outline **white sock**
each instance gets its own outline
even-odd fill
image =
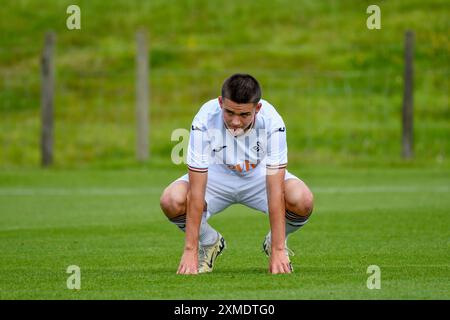
[[[213,244],[217,241],[218,237],[218,232],[214,229],[207,223],[206,216],[206,212],[204,212],[202,216],[202,220],[200,225],[199,236],[199,241],[202,246],[208,246]],[[181,231],[185,232],[186,226],[186,214],[173,218],[169,220],[176,225]]]
[[[204,246],[208,246],[214,244],[217,240],[219,235],[217,231],[209,225],[205,217],[203,215],[202,220],[200,225],[199,240],[201,245]]]
[[[183,214],[173,218],[169,218],[169,222],[170,221],[176,225],[181,231],[185,232],[186,224],[186,214]]]
[[[299,229],[308,222],[309,216],[303,217],[305,216],[299,216],[294,213],[287,210],[286,209],[285,218],[285,234],[287,239],[288,235],[298,230]]]
[[[305,224],[308,222],[309,216],[307,217],[298,216],[291,212],[287,210],[286,209],[285,222],[285,238],[287,243],[288,236],[299,229]],[[271,234],[270,230],[268,235],[269,239],[269,243],[271,240]]]

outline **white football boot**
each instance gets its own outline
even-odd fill
[[[219,232],[217,241],[213,244],[209,246],[203,246],[199,245],[198,262],[198,273],[204,273],[213,271],[214,264],[218,256],[222,253],[225,248],[226,250],[226,244],[225,240]]]
[[[270,257],[271,251],[271,233],[269,232],[264,239],[262,247],[263,247],[263,250],[267,257]],[[294,271],[292,265],[290,261],[289,256],[295,256],[295,254],[292,250],[287,247],[287,238],[285,241],[285,253],[288,258],[289,263],[291,271],[293,272]]]

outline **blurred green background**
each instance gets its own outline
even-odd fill
[[[139,166],[172,167],[170,152],[175,143],[170,141],[171,132],[177,128],[189,128],[192,119],[202,103],[219,95],[222,81],[233,72],[249,72],[262,82],[263,98],[274,104],[284,118],[288,129],[289,159],[291,165],[398,166],[449,167],[450,111],[448,101],[449,75],[449,1],[376,1],[381,9],[381,30],[368,30],[366,26],[366,8],[374,1],[295,1],[281,0],[239,1],[146,1],[124,0],[107,1],[5,0],[0,7],[0,168],[32,168],[40,166],[40,56],[46,30],[54,30],[57,36],[55,58],[56,65],[54,166],[58,168],[119,168]],[[135,156],[135,32],[141,28],[147,29],[150,48],[150,161],[139,165]],[[401,159],[401,112],[403,91],[404,53],[404,32],[409,29],[416,31],[415,55],[414,114],[415,156],[410,162]],[[81,30],[66,29],[67,6],[75,3],[81,7]]]

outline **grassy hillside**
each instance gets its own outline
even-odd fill
[[[450,111],[448,103],[449,72],[448,1],[380,1],[382,30],[367,30],[366,25],[368,1],[289,1],[285,0],[239,1],[141,1],[121,0],[109,1],[93,0],[76,2],[81,8],[81,30],[66,29],[66,7],[74,1],[4,0],[0,12],[0,168],[39,166],[40,108],[40,90],[39,57],[45,31],[51,29],[57,33],[55,119],[55,166],[60,167],[87,166],[134,166],[135,129],[134,125],[135,31],[142,27],[148,30],[150,43],[151,127],[150,139],[153,163],[170,163],[171,133],[175,128],[189,128],[193,116],[203,102],[218,95],[222,81],[233,72],[249,72],[261,81],[264,97],[275,105],[284,118],[288,129],[290,161],[303,164],[327,163],[359,165],[402,165],[400,154],[403,54],[404,30],[409,29],[416,31],[415,72],[415,127],[416,157],[412,165],[449,166]]]

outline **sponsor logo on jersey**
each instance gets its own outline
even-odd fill
[[[248,172],[253,169],[255,169],[258,165],[260,161],[258,159],[257,163],[251,163],[247,160],[245,160],[244,163],[235,165],[227,165],[227,167],[231,170],[236,171],[240,173],[244,172]]]
[[[214,152],[218,152],[227,147],[225,144],[224,146],[220,147],[218,147],[211,150]]]

